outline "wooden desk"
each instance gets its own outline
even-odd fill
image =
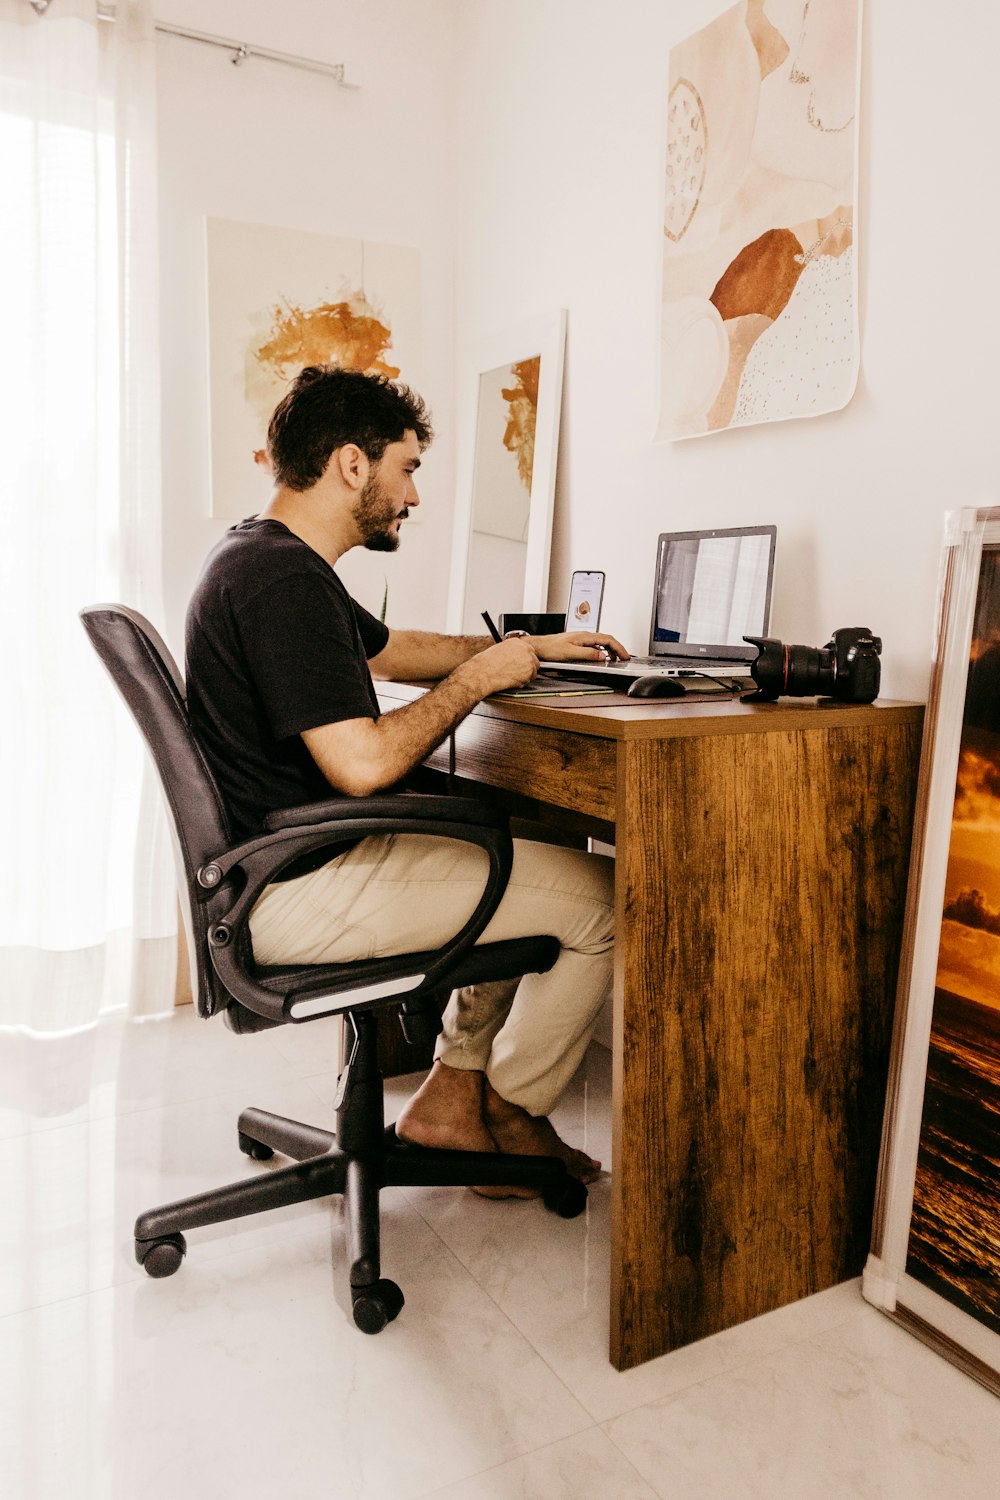
[[[612,1192],[611,1360],[623,1369],[859,1274],[868,1250],[923,710],[909,703],[843,706],[806,700],[779,704],[628,702],[615,707],[554,706],[524,699],[482,704],[429,761],[457,792],[477,792],[570,829],[615,840],[617,853]],[[388,709],[417,690],[381,683],[379,693]]]

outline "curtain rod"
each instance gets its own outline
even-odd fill
[[[339,86],[351,89],[359,88],[357,84],[347,81],[345,63],[329,64],[233,40],[157,21],[153,24],[157,32],[228,50],[232,53],[231,62],[237,67],[249,58],[258,58],[322,74],[332,78]]]
[[[361,86],[347,79],[345,63],[330,64],[194,30],[155,20],[154,27],[157,32],[230,51],[233,65],[238,66],[250,58],[257,58],[319,73],[332,78],[340,87],[355,90]],[[114,21],[114,9],[105,3],[98,6],[98,19],[105,21]],[[37,10],[35,0],[30,0]]]

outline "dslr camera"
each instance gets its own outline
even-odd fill
[[[848,703],[870,703],[879,692],[881,639],[862,626],[836,630],[824,648],[785,644],[775,639],[744,636],[744,640],[758,648],[759,655],[750,667],[751,677],[758,687],[757,698],[773,700],[781,696],[829,696]]]

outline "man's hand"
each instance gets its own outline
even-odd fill
[[[531,681],[538,671],[537,640],[527,637],[515,637],[490,646],[456,668],[451,676],[473,686],[478,698],[522,686]]]
[[[539,657],[547,661],[601,661],[628,660],[630,655],[626,648],[611,635],[589,631],[576,631],[530,638],[531,644]]]

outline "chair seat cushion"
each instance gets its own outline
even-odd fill
[[[341,984],[349,977],[353,985],[341,993],[342,1004],[335,1004],[336,991],[331,991],[331,1005],[326,1014],[378,1007],[403,997],[393,995],[352,1005],[352,990],[359,985],[370,985],[408,972],[417,975],[427,971],[438,954],[434,951],[369,960],[366,964],[253,966],[248,968],[256,984],[277,994],[288,994],[290,1002],[306,995],[322,995],[326,987]],[[480,982],[517,978],[526,973],[546,972],[552,967],[561,949],[557,938],[542,935],[473,946],[427,988],[453,989]],[[227,1007],[227,1025],[239,1033],[265,1029],[277,1023],[234,1001]],[[422,993],[423,986],[412,993]]]

